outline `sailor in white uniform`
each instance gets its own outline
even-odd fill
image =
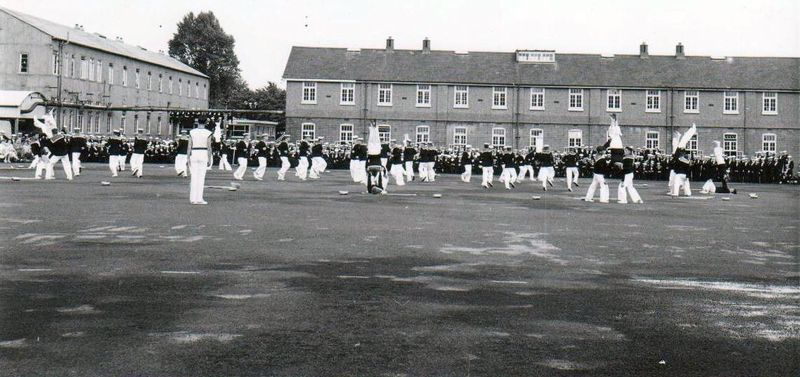
[[[212,138],[212,132],[206,129],[202,125],[198,124],[195,128],[189,132],[189,166],[191,178],[190,183],[190,200],[191,204],[200,205],[208,204],[203,198],[203,194],[205,183],[205,176],[207,171],[213,163],[212,152],[210,147]]]

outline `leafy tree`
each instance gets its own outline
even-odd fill
[[[247,90],[247,84],[241,79],[238,59],[234,51],[235,41],[233,36],[225,33],[215,15],[210,11],[200,13],[196,15],[192,12],[188,13],[178,24],[177,31],[169,42],[169,55],[197,70],[209,76],[209,103],[212,108],[228,107],[233,95],[243,89]]]

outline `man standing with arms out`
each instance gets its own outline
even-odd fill
[[[237,168],[233,175],[236,180],[243,180],[244,175],[247,169],[250,152],[249,151],[249,144],[250,138],[249,134],[245,134],[244,138],[238,141],[235,146],[234,155],[238,164]]]
[[[414,164],[414,160],[417,153],[416,149],[412,145],[410,140],[405,140],[405,146],[403,152],[404,169],[405,173],[406,181],[410,182],[415,180],[414,170],[413,168]]]
[[[324,172],[327,167],[327,163],[325,160],[323,151],[324,147],[323,142],[322,144],[323,137],[318,137],[316,142],[311,148],[311,152],[310,156],[311,160],[311,169],[309,177],[313,179],[319,179],[319,175]]]
[[[191,173],[190,188],[190,203],[194,205],[203,205],[207,204],[203,197],[205,182],[205,176],[207,171],[213,163],[213,158],[210,146],[212,140],[213,134],[199,123],[197,123],[195,128],[189,133],[188,147],[191,152],[189,163],[189,168]]]
[[[120,138],[120,134],[119,130],[115,130],[110,138],[106,141],[106,145],[107,151],[109,158],[109,168],[112,173],[112,177],[117,177],[120,164],[119,161],[120,155],[120,151],[122,148],[122,142]]]
[[[405,171],[403,167],[403,152],[402,147],[393,140],[393,147],[391,150],[391,156],[388,163],[390,166],[389,172],[394,178],[397,185],[401,186],[405,185],[404,178]]]
[[[572,185],[578,186],[579,171],[578,166],[578,156],[574,147],[569,147],[566,154],[562,158],[566,171],[566,175],[567,187],[570,192],[572,192]]]
[[[487,188],[493,187],[494,167],[494,156],[493,156],[488,143],[483,145],[483,149],[484,148],[479,157],[479,163],[481,167],[482,171],[482,187]]]
[[[231,148],[227,140],[220,143],[219,151],[220,155],[220,159],[218,169],[220,170],[229,171],[233,170],[227,157],[231,154]]]
[[[63,169],[68,180],[72,180],[72,172],[71,165],[67,156],[69,147],[63,130],[54,136],[50,150],[52,154],[46,173],[46,179],[54,179],[54,166],[60,161],[61,161]]]
[[[512,150],[512,147],[508,146],[503,154],[501,158],[502,164],[503,169],[499,180],[504,183],[507,190],[510,190],[515,187],[514,181],[515,183],[517,178],[516,166],[516,162],[515,155]]]
[[[289,159],[289,147],[288,143],[289,135],[283,135],[279,140],[277,147],[278,154],[281,162],[281,166],[278,172],[277,171],[279,181],[285,181],[285,174],[287,173],[291,166]]]
[[[304,181],[307,179],[309,166],[310,165],[309,161],[310,147],[309,142],[305,139],[300,141],[298,148],[298,164],[296,167],[296,175],[300,180]]]
[[[267,133],[259,136],[259,141],[255,145],[255,152],[258,162],[258,168],[254,171],[253,175],[255,179],[261,181],[266,171],[267,165],[267,159],[269,155],[269,149],[264,139],[268,137]]]
[[[635,168],[635,159],[634,152],[632,147],[628,147],[625,149],[626,153],[622,162],[623,167],[622,171],[624,176],[623,180],[618,187],[618,203],[623,204],[627,204],[627,196],[630,195],[632,202],[640,204],[643,202],[635,187],[633,185],[633,180]]]
[[[540,166],[538,179],[542,181],[542,186],[544,191],[547,191],[547,185],[553,186],[553,178],[555,177],[554,162],[553,154],[550,150],[549,145],[544,145],[541,152],[535,154],[536,163]]]
[[[472,164],[471,145],[465,145],[465,148],[461,155],[460,159],[460,163],[464,170],[462,174],[461,173],[461,178],[462,182],[468,183],[471,181],[472,169]]]
[[[80,133],[81,129],[79,127],[75,127],[73,136],[70,139],[69,145],[72,161],[71,165],[73,176],[80,176],[81,167],[81,163],[80,159],[82,153],[86,150],[87,142],[86,138]]]
[[[188,149],[189,140],[186,136],[187,134],[185,130],[181,130],[177,143],[176,156],[174,165],[177,176],[187,177]]]
[[[134,139],[133,152],[131,158],[131,162],[132,176],[142,177],[143,169],[144,156],[148,146],[148,140],[144,136],[144,129],[138,129],[137,134]]]
[[[600,191],[600,203],[609,203],[609,189],[605,182],[605,174],[609,171],[610,157],[605,151],[605,147],[597,147],[597,154],[595,162],[593,166],[593,179],[588,189],[584,200],[587,202],[594,202],[593,198],[596,189],[599,185]]]

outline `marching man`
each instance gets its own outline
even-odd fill
[[[307,140],[303,138],[300,142],[298,146],[298,165],[295,167],[296,173],[295,175],[303,181],[304,181],[308,178],[309,160],[310,146]]]
[[[412,145],[410,140],[405,140],[405,146],[403,152],[404,169],[406,178],[406,181],[410,182],[416,179],[415,178],[413,166],[415,157],[417,153],[416,149]]]
[[[320,174],[324,172],[327,167],[327,163],[325,160],[323,151],[324,147],[322,141],[325,137],[318,137],[317,142],[312,146],[311,151],[311,169],[309,177],[313,179],[318,179]]]
[[[479,162],[481,166],[482,172],[482,187],[487,188],[493,187],[494,169],[494,157],[488,143],[483,145],[484,149],[479,156]]]
[[[261,181],[262,180],[267,168],[267,158],[269,155],[269,149],[265,141],[268,136],[267,134],[263,134],[259,136],[260,140],[255,144],[255,152],[258,162],[258,168],[253,172],[254,179]]]
[[[404,179],[405,171],[403,167],[403,151],[401,146],[395,141],[393,141],[393,147],[391,150],[390,158],[388,162],[390,166],[390,170],[389,171],[398,186],[404,186],[405,184]]]
[[[45,179],[54,179],[54,166],[60,161],[61,161],[63,169],[68,180],[72,180],[72,168],[67,153],[69,147],[63,130],[53,137],[50,149],[52,154],[49,159],[49,164],[46,171],[46,175]]]
[[[466,145],[464,150],[461,155],[461,164],[463,167],[464,171],[461,175],[461,180],[466,183],[470,183],[472,172],[472,162],[471,149],[471,145]]]
[[[578,182],[579,174],[578,161],[578,157],[574,147],[569,147],[567,154],[564,155],[562,159],[566,169],[566,175],[567,187],[570,192],[572,192],[572,185],[579,186]]]
[[[588,202],[593,202],[595,191],[599,185],[600,191],[600,203],[609,203],[609,188],[605,181],[605,174],[609,171],[610,157],[605,151],[605,147],[597,147],[597,154],[595,162],[593,166],[593,179],[588,189],[584,200]]]
[[[279,181],[285,181],[285,175],[289,170],[291,166],[289,159],[289,144],[288,146],[289,135],[285,134],[280,137],[278,142],[277,149],[281,163],[281,167],[277,173]]]
[[[549,145],[544,145],[541,152],[536,153],[535,159],[540,168],[538,178],[542,183],[542,187],[544,191],[547,191],[547,187],[548,183],[553,188],[553,180],[555,176],[553,153],[550,150]]]
[[[118,160],[120,156],[119,155],[122,148],[122,142],[120,138],[120,130],[115,130],[110,138],[106,140],[106,144],[107,152],[109,156],[109,168],[112,173],[112,177],[117,177],[120,165]]]
[[[86,138],[80,133],[81,129],[78,127],[74,128],[74,133],[70,140],[69,146],[72,160],[71,164],[72,172],[74,176],[79,176],[81,171],[81,163],[80,159],[82,152],[86,149],[87,143]]]
[[[627,204],[627,196],[630,195],[632,202],[640,204],[643,202],[636,189],[633,185],[633,181],[635,166],[635,159],[633,153],[633,148],[627,146],[625,155],[623,158],[623,170],[624,178],[618,187],[618,203],[623,204]]]
[[[244,138],[238,141],[235,146],[234,155],[238,164],[238,166],[233,175],[235,180],[243,180],[244,175],[246,172],[248,166],[249,154],[249,144],[250,138],[249,134],[245,134]]]
[[[144,156],[148,146],[148,140],[143,136],[144,130],[142,129],[138,129],[137,134],[134,139],[133,152],[130,163],[132,171],[132,176],[142,177],[143,169]]]
[[[529,147],[528,153],[524,157],[520,166],[520,171],[517,178],[517,183],[523,182],[527,174],[531,181],[535,181],[536,179],[534,176],[533,165],[535,157],[535,150],[533,147]]]
[[[508,146],[504,154],[502,154],[501,160],[503,169],[500,176],[499,180],[504,183],[507,190],[510,190],[515,187],[515,183],[517,179],[516,166],[515,155],[512,150],[512,147]]]

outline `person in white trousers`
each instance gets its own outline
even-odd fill
[[[186,136],[186,131],[182,130],[179,137],[177,141],[177,151],[174,166],[177,175],[186,177],[187,172],[187,168],[188,154],[190,150],[188,148],[189,140]]]
[[[605,181],[605,173],[609,170],[610,160],[610,156],[606,153],[602,147],[598,147],[598,153],[593,168],[593,178],[592,182],[588,188],[587,193],[584,200],[588,202],[594,202],[594,194],[597,188],[600,187],[600,203],[609,203],[609,188]]]
[[[536,152],[535,159],[540,168],[539,169],[538,179],[542,182],[542,187],[544,191],[547,191],[547,185],[554,187],[553,180],[555,176],[554,164],[555,164],[553,155],[550,149],[549,145],[544,145],[541,152]]]
[[[416,149],[412,145],[410,140],[405,140],[405,146],[403,152],[404,168],[406,181],[409,182],[413,181],[415,178],[413,166],[414,166],[414,160],[417,153]]]
[[[233,170],[228,160],[228,156],[231,150],[229,145],[225,142],[223,142],[220,149],[220,158],[219,163],[218,170],[231,171]]]
[[[566,181],[568,190],[572,193],[572,185],[579,186],[578,183],[579,175],[578,160],[579,158],[574,147],[570,147],[567,153],[562,157],[562,161],[564,164],[566,172]]]
[[[535,150],[533,147],[529,147],[528,153],[524,156],[521,164],[520,165],[520,170],[517,179],[516,183],[522,183],[527,175],[532,182],[536,181],[534,174],[533,166],[535,155]]]
[[[405,172],[403,165],[403,149],[400,144],[398,144],[395,142],[391,151],[390,157],[388,162],[391,166],[389,171],[398,186],[404,186],[405,184],[404,178]]]
[[[690,180],[687,178],[691,167],[691,162],[688,157],[688,153],[685,148],[692,137],[697,134],[696,124],[693,124],[691,128],[685,133],[681,137],[672,158],[675,174],[670,191],[670,195],[674,197],[678,196],[682,187],[685,196],[691,196]]]
[[[189,162],[189,167],[191,176],[190,183],[190,203],[194,205],[203,205],[207,204],[203,196],[205,184],[205,178],[207,170],[213,163],[212,151],[210,147],[212,139],[212,132],[204,128],[201,124],[197,124],[195,128],[189,133],[189,149],[190,153]]]
[[[488,188],[493,187],[494,169],[494,157],[491,150],[489,148],[489,144],[484,144],[483,150],[479,156],[478,160],[482,170],[482,188]]]
[[[462,174],[461,173],[461,178],[462,182],[468,183],[471,181],[473,162],[473,155],[472,155],[474,151],[471,147],[471,145],[466,145],[464,150],[461,155],[461,164],[464,170]]]
[[[244,175],[246,172],[248,165],[249,151],[249,147],[250,137],[247,133],[244,138],[238,141],[235,146],[234,155],[236,158],[238,166],[233,175],[235,180],[243,180]]]
[[[361,178],[361,174],[358,156],[363,145],[358,137],[353,137],[353,144],[351,147],[349,155],[350,159],[350,166],[349,164],[351,179],[356,183],[360,183],[362,179]]]
[[[308,141],[304,139],[299,142],[298,147],[298,164],[295,168],[295,176],[299,178],[302,182],[308,179],[308,172],[310,165],[309,161],[310,155],[310,145]]]
[[[46,175],[45,179],[55,179],[54,172],[54,167],[60,160],[67,179],[73,180],[71,163],[70,163],[68,155],[68,149],[69,147],[64,134],[63,131],[55,135],[51,144],[52,145],[51,150],[52,154],[49,158],[49,163],[46,169]]]
[[[285,175],[289,170],[291,166],[289,159],[289,153],[290,151],[288,142],[289,136],[285,134],[278,139],[277,151],[281,162],[281,166],[277,173],[279,181],[285,181]]]
[[[374,194],[387,194],[388,180],[385,167],[382,166],[381,156],[382,146],[380,142],[380,138],[376,124],[373,121],[369,126],[369,132],[367,150],[367,161],[365,162],[366,170],[366,178],[367,192]]]
[[[73,176],[80,176],[81,170],[81,163],[80,158],[83,151],[86,150],[87,144],[86,137],[80,134],[81,129],[78,127],[74,128],[74,133],[70,139],[69,145],[71,157],[71,167]]]
[[[269,153],[270,149],[265,141],[268,137],[267,133],[259,136],[260,140],[256,143],[254,148],[258,163],[258,168],[254,171],[253,175],[254,179],[261,181],[265,174],[267,167],[267,160]]]
[[[138,129],[137,134],[134,139],[133,153],[132,153],[130,162],[132,174],[133,175],[141,179],[143,172],[143,168],[144,156],[146,152],[148,145],[148,140],[144,136],[144,129]]]
[[[638,192],[633,184],[635,165],[635,160],[632,147],[627,147],[625,156],[623,158],[623,170],[624,178],[618,187],[618,203],[623,204],[628,204],[627,197],[629,195],[633,203],[641,204],[643,202]]]

